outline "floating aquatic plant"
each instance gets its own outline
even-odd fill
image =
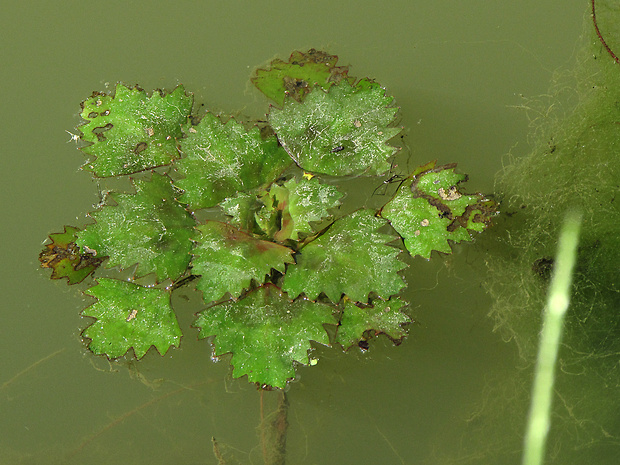
[[[284,387],[295,375],[296,364],[313,365],[317,362],[309,357],[312,343],[366,348],[371,337],[382,332],[398,343],[406,334],[408,304],[397,295],[405,288],[403,253],[396,239],[403,238],[406,252],[428,258],[433,250],[450,254],[450,244],[470,240],[472,234],[486,229],[495,206],[480,194],[466,195],[459,190],[466,177],[455,173],[455,165],[435,166],[434,162],[402,175],[404,180],[392,198],[379,211],[366,208],[342,209],[345,194],[338,189],[338,176],[357,176],[362,184],[393,170],[392,158],[399,149],[391,142],[402,129],[393,125],[398,109],[383,87],[369,79],[356,80],[348,75],[348,67],[336,67],[337,57],[319,51],[295,52],[288,61],[274,60],[267,68],[257,70],[251,82],[278,105],[269,107],[268,126],[247,124],[206,113],[192,113],[193,98],[180,86],[170,93],[155,91],[150,97],[141,89],[118,85],[112,94],[95,93],[82,103],[81,150],[90,157],[83,168],[97,177],[130,176],[134,192],[113,192],[99,208],[88,215],[95,221],[80,228],[65,226],[65,233],[53,234],[40,257],[43,266],[53,268],[52,278],[66,277],[71,285],[83,280],[100,266],[134,271],[129,281],[99,275],[86,293],[98,300],[81,313],[96,320],[81,333],[94,353],[117,358],[132,350],[139,359],[153,346],[162,354],[179,345],[181,332],[169,297],[174,290],[191,281],[202,293],[204,304],[192,326],[199,328],[199,338],[210,338],[215,357],[230,353],[234,377],[244,376],[261,387]]]

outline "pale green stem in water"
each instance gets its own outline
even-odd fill
[[[579,212],[571,211],[566,216],[560,235],[551,283],[549,287],[539,348],[527,428],[524,445],[523,465],[541,465],[543,461],[547,436],[549,429],[555,367],[562,333],[564,316],[569,305],[573,270],[576,258],[578,240],[582,216]]]

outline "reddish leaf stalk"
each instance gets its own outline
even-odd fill
[[[608,53],[613,58],[615,62],[620,64],[620,60],[607,44],[603,37],[598,25],[596,17],[595,4],[595,0],[591,0],[593,24],[597,35],[600,41]]]

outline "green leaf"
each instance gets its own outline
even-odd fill
[[[240,229],[253,232],[258,232],[256,226],[255,217],[255,213],[263,208],[264,204],[259,200],[259,196],[253,191],[248,192],[239,192],[235,196],[224,199],[219,206],[230,219],[229,223]]]
[[[67,278],[69,285],[80,283],[98,267],[106,257],[95,257],[92,253],[82,252],[75,242],[80,229],[70,226],[64,226],[64,233],[56,233],[48,235],[51,242],[46,245],[44,250],[40,253],[39,258],[42,268],[52,268],[51,279],[56,279]]]
[[[342,196],[336,187],[320,183],[317,177],[308,179],[304,176],[299,183],[294,178],[286,182],[281,189],[272,190],[272,195],[282,207],[281,228],[274,237],[277,241],[283,241],[287,239],[299,240],[299,232],[309,236],[315,232],[311,226],[310,222],[317,222],[329,216],[328,209],[334,208],[341,204],[339,200]]]
[[[201,312],[194,325],[200,329],[199,339],[215,335],[214,356],[232,353],[233,377],[240,377],[247,374],[249,381],[262,385],[283,388],[288,380],[295,377],[294,363],[309,364],[308,352],[311,348],[310,340],[329,346],[329,337],[323,325],[336,323],[332,307],[302,299],[292,301],[287,298],[280,289],[272,285],[265,285],[251,292],[244,298],[238,301],[229,301],[209,308]]]
[[[105,177],[128,174],[171,163],[178,156],[177,141],[182,136],[181,125],[186,122],[192,108],[193,98],[185,93],[183,86],[178,86],[173,92],[166,94],[159,89],[149,98],[145,91],[139,88],[129,88],[119,83],[113,96],[100,93],[95,93],[81,104],[82,108],[81,117],[87,122],[77,128],[82,132],[81,139],[92,144],[80,149],[91,158],[84,167],[99,177]]]
[[[400,310],[408,304],[398,298],[393,298],[387,301],[381,300],[373,300],[371,305],[357,305],[350,301],[346,301],[337,334],[336,341],[346,349],[358,344],[359,341],[365,341],[374,335],[381,333],[385,334],[395,341],[401,340],[407,333],[401,325],[411,323],[411,318]]]
[[[363,81],[353,87],[346,80],[339,83],[331,86],[328,92],[317,86],[306,97],[302,104],[290,98],[285,101],[282,110],[272,107],[269,114],[269,121],[282,145],[302,169],[337,176],[360,174],[378,175],[387,171],[391,166],[388,160],[398,150],[386,143],[400,132],[401,128],[387,127],[393,121],[398,108],[388,106],[394,98],[385,95],[385,91],[378,83]]]
[[[429,258],[432,250],[451,254],[450,242],[472,241],[469,231],[481,231],[486,228],[495,212],[495,204],[484,198],[481,194],[469,195],[462,194],[458,189],[459,184],[468,178],[464,175],[454,173],[455,164],[435,167],[434,161],[417,170],[403,182],[394,196],[381,210],[381,216],[389,220],[396,231],[403,237],[405,246],[411,254]]]
[[[298,182],[293,178],[283,184],[273,184],[270,189],[262,194],[259,198],[262,207],[255,212],[255,219],[258,226],[267,236],[279,242],[283,242],[287,240],[300,240],[299,234],[310,235],[315,232],[310,223],[319,221],[330,216],[328,209],[334,208],[339,205],[342,194],[333,186],[321,184],[317,178],[303,178]]]
[[[178,170],[186,178],[175,181],[175,185],[185,191],[179,199],[194,209],[208,208],[216,205],[225,198],[234,196],[239,191],[245,191],[273,181],[276,176],[292,163],[286,152],[279,146],[276,137],[263,139],[257,126],[249,131],[231,118],[223,125],[219,118],[211,113],[206,113],[198,125],[185,128],[187,137],[181,141],[181,149],[185,156],[175,163]]]
[[[405,285],[398,272],[407,266],[396,258],[400,251],[384,244],[394,240],[394,236],[377,233],[376,230],[386,224],[385,220],[375,217],[372,210],[362,209],[335,221],[324,233],[301,249],[301,253],[296,257],[297,265],[288,267],[282,287],[290,296],[297,296],[301,293],[314,300],[323,292],[336,304],[344,293],[353,301],[366,303],[370,292],[375,292],[382,298],[387,298],[398,293]]]
[[[239,296],[243,290],[249,288],[252,278],[262,285],[272,268],[284,273],[286,263],[294,263],[291,249],[274,243],[258,239],[228,224],[215,221],[209,221],[196,227],[198,233],[195,239],[199,245],[195,250],[192,262],[192,273],[202,275],[195,286],[203,292],[203,298],[206,303],[220,299],[227,291],[235,298]]]
[[[143,287],[129,282],[101,277],[97,285],[87,290],[86,294],[97,298],[97,302],[84,310],[81,315],[96,318],[96,322],[86,328],[81,335],[92,340],[87,347],[94,353],[100,355],[106,355],[110,358],[122,357],[132,346],[138,359],[142,358],[151,346],[155,346],[160,354],[164,355],[171,346],[179,347],[181,332],[175,315],[171,308],[169,292],[163,289]]]
[[[89,215],[97,221],[78,233],[76,244],[86,251],[93,251],[97,257],[110,256],[105,267],[119,266],[124,269],[139,263],[136,272],[139,277],[154,272],[159,282],[169,278],[174,280],[186,270],[190,261],[191,239],[196,220],[176,201],[172,184],[168,176],[153,173],[151,181],[132,179],[136,194],[111,194],[112,199],[117,202],[117,206],[105,206]]]
[[[251,80],[254,85],[269,98],[281,106],[287,94],[299,102],[316,83],[326,90],[331,85],[345,79],[352,84],[354,79],[347,76],[349,67],[337,67],[338,56],[330,55],[325,52],[311,49],[307,52],[294,51],[287,62],[275,58],[266,69],[257,69],[254,76]]]
[[[261,190],[257,198],[260,208],[254,212],[254,218],[255,224],[258,228],[261,234],[273,239],[276,233],[280,230],[284,206],[278,205],[278,201],[274,197],[274,193],[286,189],[277,184],[273,184],[269,190],[265,189]]]

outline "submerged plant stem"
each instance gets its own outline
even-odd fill
[[[579,234],[582,216],[580,212],[570,211],[566,216],[560,235],[553,275],[548,293],[538,354],[527,428],[524,446],[523,465],[539,465],[543,462],[546,440],[550,424],[550,413],[554,380],[554,372],[562,333],[564,316],[569,305],[572,280],[572,273],[576,259]]]
[[[215,457],[218,461],[218,465],[226,465],[226,463],[221,453],[219,448],[219,444],[217,442],[215,437],[212,437],[213,451]]]
[[[182,387],[164,394],[158,397],[152,399],[131,410],[126,412],[109,423],[83,440],[77,448],[66,455],[66,460],[71,460],[87,446],[107,431],[120,424],[125,420],[130,417],[146,408],[182,392],[192,391],[201,386],[209,384],[215,381],[212,379]]]
[[[40,364],[50,359],[59,354],[65,350],[65,348],[56,351],[44,357],[33,363],[18,373],[0,386],[0,390],[4,389],[10,385],[20,377],[26,373]]]
[[[288,426],[288,413],[289,403],[285,391],[278,392],[278,403],[275,411],[265,418],[264,411],[264,391],[260,390],[260,416],[261,420],[260,429],[263,460],[265,465],[284,465],[286,458],[286,442]]]
[[[594,27],[596,32],[597,36],[605,49],[608,53],[614,60],[616,63],[620,63],[620,61],[618,57],[609,46],[605,40],[599,28],[596,16],[595,0],[591,0],[591,8],[592,14],[591,12]]]

